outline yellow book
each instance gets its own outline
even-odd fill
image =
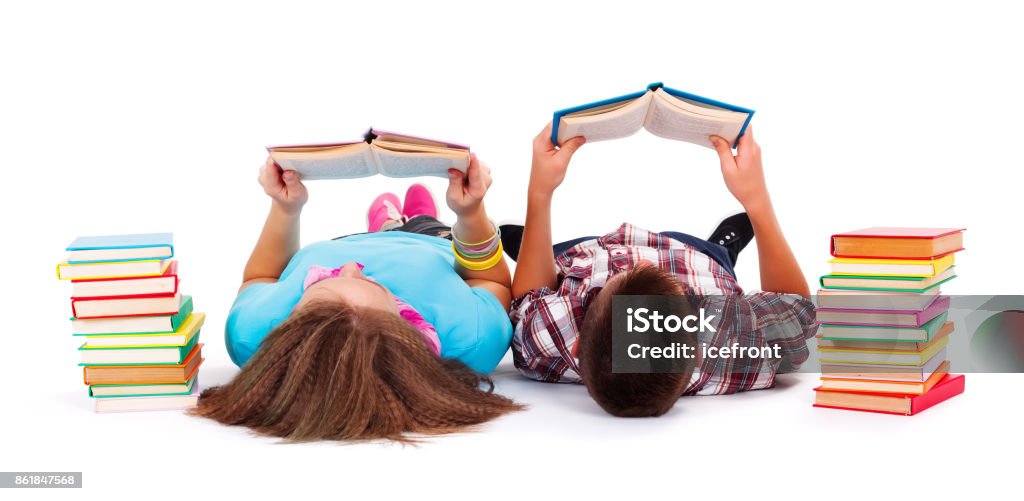
[[[946,347],[950,338],[946,336],[919,352],[911,352],[891,350],[841,349],[831,348],[819,348],[821,363],[844,363],[890,365],[921,366]]]
[[[829,261],[833,275],[885,276],[932,277],[949,269],[954,263],[954,254],[949,254],[938,259],[930,260],[877,259],[855,258],[834,258]]]
[[[206,313],[191,313],[174,333],[139,334],[89,335],[82,349],[111,348],[169,347],[178,347],[187,345],[200,330],[205,321]]]
[[[148,260],[101,262],[71,263],[66,261],[58,264],[57,269],[58,279],[65,280],[106,279],[113,278],[159,276],[164,274],[172,263],[172,258],[160,260]]]

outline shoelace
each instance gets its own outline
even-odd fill
[[[389,200],[385,200],[382,202],[385,207],[388,219],[391,220],[401,222],[407,222],[404,216]]]

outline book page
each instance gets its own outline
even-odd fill
[[[653,134],[660,137],[688,142],[714,149],[708,136],[717,135],[734,144],[747,117],[746,113],[739,113],[726,110],[713,110],[685,103],[659,89],[655,95],[643,126]],[[728,115],[720,112],[725,111]]]
[[[469,151],[454,150],[462,152],[449,154],[433,153],[416,153],[393,151],[383,148],[374,146],[372,150],[380,165],[380,173],[385,176],[401,178],[408,177],[430,176],[448,178],[447,170],[455,168],[465,173],[468,168],[469,162]]]
[[[614,103],[601,108],[609,111],[594,114],[591,110],[584,110],[580,112],[563,116],[559,125],[558,140],[559,144],[575,136],[584,136],[588,142],[617,139],[630,136],[638,131],[643,125],[651,99],[652,94],[649,92],[623,106],[618,106]]]
[[[305,151],[271,150],[270,155],[281,168],[287,170],[294,170],[298,172],[302,180],[341,179],[364,177],[379,173],[367,143],[358,143],[348,147]]]

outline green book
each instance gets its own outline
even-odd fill
[[[900,292],[908,292],[923,293],[956,277],[954,266],[932,277],[884,276],[856,275],[839,275],[831,274],[820,277],[819,282],[822,288],[831,289]]]
[[[198,377],[196,373],[186,383],[164,384],[109,384],[91,385],[89,388],[89,396],[95,398],[128,397],[160,396],[183,395],[187,395],[191,393],[196,386]]]
[[[894,342],[929,342],[946,322],[948,311],[944,311],[940,314],[920,327],[895,327],[822,324],[819,333],[824,340],[841,341],[871,341]]]
[[[71,318],[73,336],[126,335],[169,333],[174,333],[185,320],[193,311],[193,304],[192,297],[184,294],[179,311],[175,315],[153,316],[141,316],[102,318],[80,319]]]
[[[196,345],[201,333],[196,333],[186,345],[178,347],[152,347],[110,348],[103,347],[93,348],[86,348],[84,344],[79,348],[81,358],[80,366],[103,366],[146,365],[180,365]]]

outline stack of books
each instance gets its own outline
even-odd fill
[[[818,346],[821,362],[821,385],[816,390],[815,406],[906,415],[913,415],[963,392],[965,376],[951,374],[946,348],[955,325],[947,320],[950,300],[941,294],[941,285],[956,277],[953,255],[962,249],[963,229],[945,228],[890,228],[876,227],[834,235],[831,239],[831,274],[821,277],[816,312],[819,324]]]
[[[58,279],[71,280],[72,290],[71,305],[73,335],[85,339],[79,350],[84,377],[97,412],[186,409],[195,406],[198,398],[197,370],[203,361],[198,337],[206,314],[194,312],[192,297],[180,293],[177,262],[174,258],[173,237],[170,233],[78,237],[67,248],[67,259],[57,266]]]

